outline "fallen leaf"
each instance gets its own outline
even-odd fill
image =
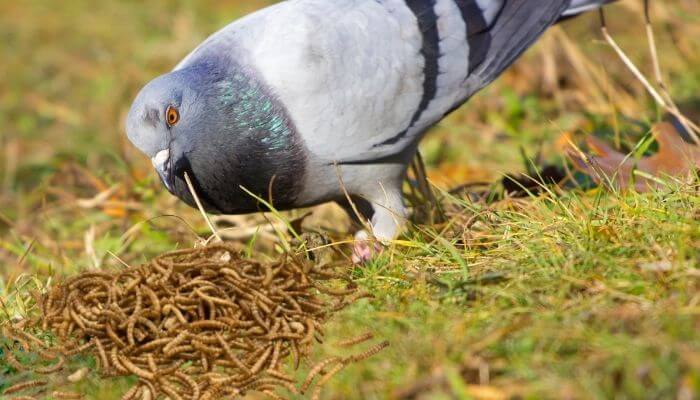
[[[607,184],[617,189],[627,189],[632,183],[636,191],[643,192],[662,187],[663,183],[659,178],[670,176],[684,179],[690,176],[695,169],[700,168],[700,146],[689,143],[684,140],[672,124],[665,122],[652,126],[652,132],[659,146],[659,150],[656,154],[637,160],[630,156],[617,151],[601,140],[593,136],[588,136],[585,141],[589,149],[594,155],[585,154],[572,140],[570,134],[563,135],[559,140],[564,152],[572,162],[575,168],[589,176],[599,184]]]

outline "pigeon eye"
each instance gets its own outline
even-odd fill
[[[173,106],[169,106],[166,111],[166,116],[167,124],[172,127],[178,123],[180,119],[180,115],[178,110],[174,107]]]

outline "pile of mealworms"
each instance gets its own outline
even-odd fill
[[[35,351],[48,364],[31,371],[40,374],[50,374],[64,369],[66,360],[77,355],[91,355],[96,359],[99,373],[102,377],[135,376],[139,380],[122,396],[123,400],[168,398],[172,400],[236,398],[250,392],[261,392],[276,400],[280,389],[294,394],[307,392],[316,378],[311,398],[318,398],[324,384],[347,365],[374,355],[389,344],[385,341],[360,354],[325,359],[312,367],[302,385],[284,371],[285,360],[290,359],[297,369],[301,360],[308,358],[314,343],[323,340],[322,325],[331,314],[363,296],[349,280],[331,268],[293,260],[265,263],[241,259],[235,251],[225,245],[216,245],[203,248],[182,250],[164,254],[139,267],[129,267],[116,272],[88,271],[56,284],[36,301],[42,315],[20,328],[6,326],[3,333],[13,344],[4,350],[6,362],[20,371],[24,368],[15,356],[14,346],[23,351]],[[28,399],[48,392],[47,379],[22,381],[4,390],[5,395],[22,395],[16,399]],[[81,398],[79,393],[53,391],[52,398]],[[343,343],[349,345],[369,340],[372,335],[368,334]],[[41,339],[29,332],[48,332],[51,339]]]

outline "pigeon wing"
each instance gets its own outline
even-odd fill
[[[406,0],[405,3],[415,16],[415,20],[407,22],[416,26],[421,35],[421,51],[403,62],[409,64],[417,60],[422,67],[420,76],[421,99],[412,113],[405,115],[402,123],[383,130],[361,135],[358,141],[344,142],[347,151],[354,150],[354,154],[343,154],[340,162],[349,164],[393,161],[407,149],[412,149],[425,131],[494,80],[524,52],[550,26],[556,23],[570,6],[570,0],[453,0],[417,1]]]

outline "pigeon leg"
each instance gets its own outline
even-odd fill
[[[383,245],[387,244],[396,237],[405,225],[407,218],[407,214],[400,189],[394,190],[382,190],[380,193],[373,196],[363,196],[371,205],[373,212],[368,227],[371,232],[365,230],[361,230],[356,233],[353,251],[353,262],[357,264],[363,263],[371,260],[374,256],[382,251]]]

